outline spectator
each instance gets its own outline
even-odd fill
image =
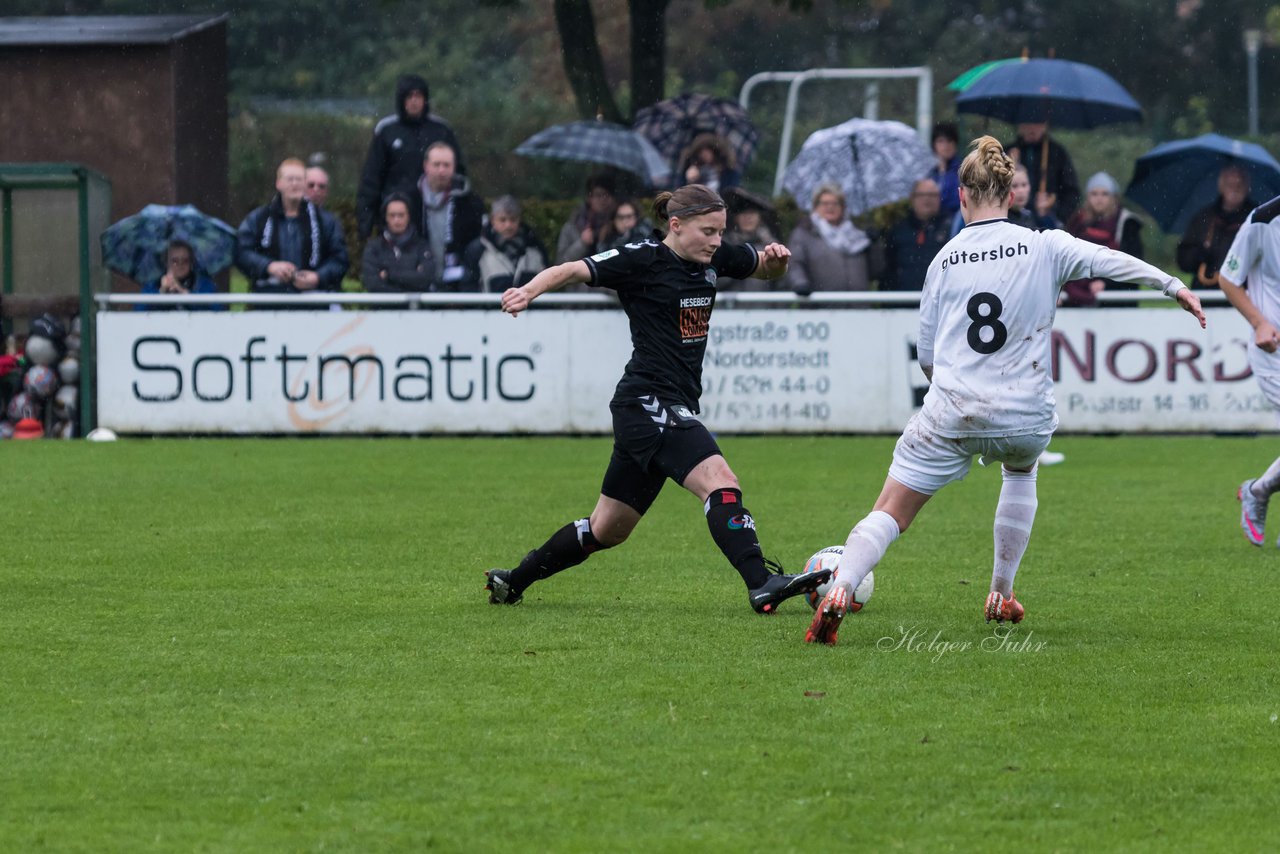
[[[214,281],[197,268],[194,251],[188,243],[180,240],[171,240],[164,253],[166,271],[161,278],[144,285],[141,292],[145,294],[212,294],[218,292]],[[170,306],[138,305],[136,310],[170,310]],[[183,306],[183,308],[196,309],[223,308],[220,306]]]
[[[419,181],[427,151],[433,143],[447,142],[454,151],[456,172],[465,174],[460,147],[451,127],[439,117],[430,113],[428,85],[422,77],[410,74],[399,78],[396,87],[396,114],[385,117],[376,125],[367,155],[357,194],[357,223],[362,241],[378,225],[375,221],[382,200],[393,192],[411,193]]]
[[[959,212],[959,177],[958,172],[961,159],[958,149],[959,134],[957,126],[950,122],[940,122],[934,125],[932,136],[932,149],[937,161],[927,177],[933,180],[940,190],[940,209],[946,218],[955,217]]]
[[[611,220],[616,203],[616,192],[614,182],[605,175],[589,177],[586,187],[586,196],[583,204],[562,228],[557,241],[557,263],[565,263],[585,258],[593,253],[602,229]]]
[[[1062,224],[1053,216],[1052,206],[1042,199],[1039,210],[1029,207],[1031,192],[1031,186],[1026,167],[1019,163],[1015,168],[1015,172],[1011,186],[1012,202],[1009,212],[1010,222],[1035,230],[1061,228]]]
[[[889,229],[885,237],[885,270],[879,290],[896,291],[918,291],[922,289],[930,263],[950,238],[950,217],[941,210],[941,192],[937,183],[931,177],[915,182],[910,198],[910,209],[905,217]]]
[[[797,295],[806,296],[816,291],[864,291],[868,289],[868,259],[869,237],[849,220],[843,192],[835,185],[823,184],[814,192],[811,216],[801,220],[791,234],[787,244],[792,254],[788,282]]]
[[[410,212],[414,225],[429,244],[434,266],[434,280],[441,291],[456,291],[462,286],[466,273],[463,264],[463,254],[472,241],[480,236],[484,218],[484,202],[471,192],[468,178],[456,173],[456,155],[452,146],[444,142],[435,142],[428,148],[424,165],[424,172],[411,196],[412,201]]]
[[[640,209],[637,204],[630,200],[623,200],[618,203],[614,211],[612,219],[602,228],[595,249],[596,253],[622,247],[630,243],[637,243],[645,240],[652,236],[653,226],[650,220],[641,216]]]
[[[1119,201],[1120,188],[1115,179],[1106,172],[1098,172],[1088,180],[1086,204],[1068,222],[1067,231],[1075,237],[1113,249],[1117,249],[1141,260],[1143,255],[1143,248],[1140,232],[1142,223],[1132,212],[1122,207]],[[1065,283],[1059,297],[1059,305],[1075,307],[1097,305],[1096,295],[1104,290],[1131,289],[1135,287],[1100,278],[1071,280]]]
[[[714,134],[699,134],[692,142],[681,158],[683,182],[676,178],[676,185],[685,184],[698,184],[706,186],[714,192],[721,193],[741,183],[741,173],[737,170],[733,152],[725,141]]]
[[[1247,170],[1233,164],[1222,168],[1218,178],[1218,197],[1212,204],[1202,209],[1192,218],[1177,247],[1176,257],[1178,265],[1182,270],[1196,275],[1196,283],[1202,287],[1217,287],[1217,274],[1240,228],[1256,205],[1250,194],[1250,178]]]
[[[1074,214],[1081,201],[1078,179],[1070,155],[1061,144],[1050,138],[1047,122],[1017,124],[1017,138],[1005,148],[1016,164],[1020,163],[1026,167],[1033,194],[1034,205],[1037,210],[1051,208],[1058,220],[1065,222]]]
[[[531,228],[521,220],[522,210],[518,201],[511,195],[504,195],[493,202],[488,223],[483,228],[480,236],[470,243],[465,252],[465,264],[468,272],[465,289],[489,293],[502,293],[508,289],[525,285],[538,273],[547,267],[547,252]]]
[[[409,198],[401,193],[393,193],[382,205],[381,218],[385,225],[381,236],[370,240],[363,253],[361,279],[368,292],[427,292],[435,290],[434,270],[430,248],[411,223]]]
[[[254,292],[271,293],[294,293],[317,290],[338,291],[349,263],[343,236],[334,219],[320,216],[320,210],[305,199],[305,167],[301,160],[290,158],[281,163],[277,171],[276,194],[268,204],[251,211],[239,227],[236,264],[248,279]]]
[[[329,194],[330,178],[326,170],[318,166],[311,166],[306,169],[305,177],[306,185],[304,194],[306,199],[319,208],[324,208]]]
[[[759,250],[771,243],[778,242],[765,215],[774,213],[763,199],[738,188],[733,188],[724,198],[728,205],[728,228],[723,237],[723,242],[730,245],[749,244]],[[721,276],[717,281],[717,291],[765,292],[772,290],[772,282],[755,278],[737,279]]]

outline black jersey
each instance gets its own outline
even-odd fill
[[[756,270],[758,254],[752,245],[721,245],[708,264],[683,260],[655,237],[645,241],[610,250],[585,259],[591,275],[590,285],[615,289],[629,319],[633,353],[612,399],[616,403],[630,402],[653,393],[663,400],[682,404],[697,413],[701,390],[701,376],[710,318],[716,296],[716,282],[719,275],[744,280]]]

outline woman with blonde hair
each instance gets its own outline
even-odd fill
[[[614,448],[591,516],[567,523],[513,568],[485,572],[491,604],[518,604],[528,586],[584,561],[593,553],[622,544],[635,528],[669,479],[684,487],[702,503],[710,535],[747,586],[749,605],[759,613],[772,613],[783,600],[818,587],[831,573],[788,575],[763,556],[752,517],[744,505],[738,482],[710,432],[697,418],[703,362],[719,276],[773,279],[787,271],[788,248],[774,242],[759,250],[749,245],[722,245],[726,205],[717,193],[700,184],[658,194],[653,206],[655,220],[666,225],[666,237],[628,244],[545,270],[524,285],[504,292],[501,308],[515,317],[540,295],[575,282],[615,290],[630,323],[633,352],[610,404],[614,429]]]
[[[966,226],[944,246],[929,268],[922,294],[917,347],[919,363],[931,384],[920,411],[910,419],[896,445],[886,481],[873,510],[850,532],[834,579],[805,636],[806,642],[834,643],[844,614],[861,608],[851,594],[938,489],[966,475],[975,456],[1002,463],[1003,482],[995,513],[993,576],[982,614],[986,620],[1020,622],[1025,611],[1011,589],[1037,513],[1036,462],[1058,424],[1050,374],[1052,329],[1059,288],[1070,279],[1099,276],[1160,289],[1206,325],[1198,298],[1176,278],[1117,250],[1084,241],[1059,230],[1031,231],[1008,221],[1014,165],[997,140],[987,135],[977,140],[960,167],[960,204]]]

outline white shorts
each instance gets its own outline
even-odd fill
[[[1264,397],[1276,410],[1278,424],[1280,424],[1280,375],[1255,373],[1255,378]]]
[[[1049,443],[1052,432],[1005,437],[979,436],[957,438],[937,436],[922,422],[917,414],[911,418],[896,444],[888,476],[917,492],[931,496],[950,482],[963,479],[970,469],[973,457],[981,455],[984,464],[996,460],[1016,469],[1025,469],[1033,465]]]

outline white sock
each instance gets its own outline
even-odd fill
[[[900,534],[898,526],[892,515],[882,511],[873,511],[853,528],[846,542],[839,566],[832,583],[849,583],[854,590],[883,557],[889,546]]]
[[[994,564],[990,592],[998,592],[1007,597],[1011,596],[1014,579],[1028,544],[1037,508],[1036,481],[1036,468],[1029,472],[1014,472],[1002,468],[1003,482],[995,514],[994,527]]]
[[[1257,499],[1266,500],[1272,494],[1280,490],[1280,458],[1277,458],[1261,477],[1257,478],[1252,485],[1251,490]]]

